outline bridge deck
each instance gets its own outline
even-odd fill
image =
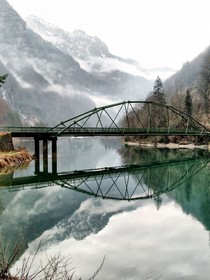
[[[148,129],[138,128],[101,128],[87,127],[77,128],[71,127],[64,131],[60,128],[42,127],[0,127],[0,131],[10,132],[12,137],[38,137],[43,138],[60,137],[81,136],[85,137],[92,136],[156,136],[160,135],[165,136],[199,136],[201,135],[206,136],[210,136],[210,133],[207,131],[202,131],[198,129],[175,129],[153,128]]]

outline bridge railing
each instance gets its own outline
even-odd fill
[[[182,128],[184,129],[176,128],[146,128],[148,129],[142,128],[132,128],[110,127],[70,127],[64,131],[59,127],[54,128],[49,130],[49,127],[0,127],[0,131],[4,132],[8,132],[26,135],[39,134],[57,136],[78,136],[82,135],[82,136],[111,135],[121,136],[128,135],[146,135],[151,136],[160,135],[190,135],[194,136],[199,135],[206,135],[210,136],[210,133],[207,131],[203,131],[199,129],[190,129]]]
[[[82,127],[82,128],[75,127],[71,127],[61,133],[60,132],[60,136],[64,135],[63,136],[71,134],[86,135],[138,135],[202,135],[204,132],[198,129],[183,129],[155,128],[151,128],[147,129],[143,128],[114,128],[110,127],[106,128]],[[53,132],[57,132],[54,129]],[[208,134],[205,131],[205,135]]]
[[[24,126],[18,127],[9,127],[1,126],[0,128],[0,132],[24,132],[22,133],[29,132],[38,132],[36,133],[40,132],[44,133],[50,128],[48,127],[22,127]]]

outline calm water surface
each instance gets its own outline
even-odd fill
[[[71,257],[71,266],[75,271],[75,277],[86,279],[90,278],[100,265],[105,256],[105,261],[101,270],[96,279],[108,280],[123,279],[209,279],[210,272],[210,254],[209,241],[210,219],[210,166],[208,162],[208,153],[201,151],[191,151],[143,150],[139,148],[124,147],[118,139],[109,139],[97,138],[91,139],[74,138],[59,140],[58,154],[58,172],[133,164],[151,164],[151,166],[129,174],[114,175],[110,178],[97,178],[88,180],[81,185],[82,190],[91,192],[95,190],[98,195],[104,196],[104,192],[115,199],[106,199],[80,192],[61,186],[54,182],[50,184],[44,183],[38,189],[36,186],[4,189],[0,189],[0,221],[1,241],[9,245],[9,251],[18,240],[24,241],[21,256],[14,266],[14,270],[20,265],[24,257],[35,254],[40,242],[41,247],[34,262],[34,268],[39,265],[40,260],[45,261],[47,255],[53,255],[59,253],[65,256]],[[34,161],[26,169],[17,171],[13,174],[1,176],[1,185],[15,177],[34,176]],[[118,198],[122,199],[125,193],[131,200],[115,200]],[[156,196],[146,199],[139,199],[149,194]],[[29,149],[33,150],[33,143],[27,143]],[[167,162],[169,163],[161,166],[156,163]],[[189,158],[191,161],[182,161]]]

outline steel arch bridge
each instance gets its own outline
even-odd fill
[[[0,131],[6,131],[11,132],[12,137],[31,137],[50,140],[55,137],[72,136],[130,136],[134,135],[139,136],[191,136],[201,136],[210,137],[210,130],[197,120],[184,112],[172,106],[151,101],[124,101],[122,102],[101,107],[95,108],[60,123],[53,127],[0,127]]]
[[[210,136],[210,130],[207,128],[194,118],[182,111],[172,106],[151,101],[126,101],[96,108],[62,122],[47,131],[48,133],[52,133],[58,136],[65,136],[69,135],[80,136],[111,136],[140,135],[146,136],[171,135],[198,136],[202,135],[206,136]]]
[[[33,137],[35,141],[36,168],[36,172],[39,172],[40,166],[40,150],[42,147],[43,157],[43,168],[47,173],[48,167],[48,141],[51,141],[53,163],[56,163],[57,159],[57,141],[58,137],[70,137],[85,136],[89,137],[98,136],[141,136],[145,137],[152,136],[184,136],[182,137],[189,136],[195,137],[191,140],[201,142],[208,142],[210,135],[210,130],[194,118],[178,109],[172,106],[151,101],[126,101],[118,103],[92,109],[79,115],[62,122],[53,127],[0,127],[0,131],[6,131],[10,132],[12,137]],[[57,170],[56,164],[53,164],[52,169]],[[40,141],[44,141],[42,146],[40,149]],[[171,139],[174,141],[177,139]]]

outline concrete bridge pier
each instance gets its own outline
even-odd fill
[[[38,137],[34,137],[35,147],[35,174],[39,174],[40,172],[46,173],[57,173],[57,137],[43,138]],[[48,168],[49,168],[48,158],[49,156],[48,141],[51,141],[51,145],[52,149],[51,148],[52,167],[51,172],[49,172]],[[43,169],[41,172],[41,159],[42,159]],[[42,151],[40,148],[40,144],[42,141]]]
[[[35,137],[34,139],[35,147],[35,174],[38,174],[40,171],[40,143],[39,138]]]
[[[48,173],[48,139],[43,139],[43,171],[44,173]]]
[[[54,137],[52,140],[52,173],[57,173],[57,137]]]

